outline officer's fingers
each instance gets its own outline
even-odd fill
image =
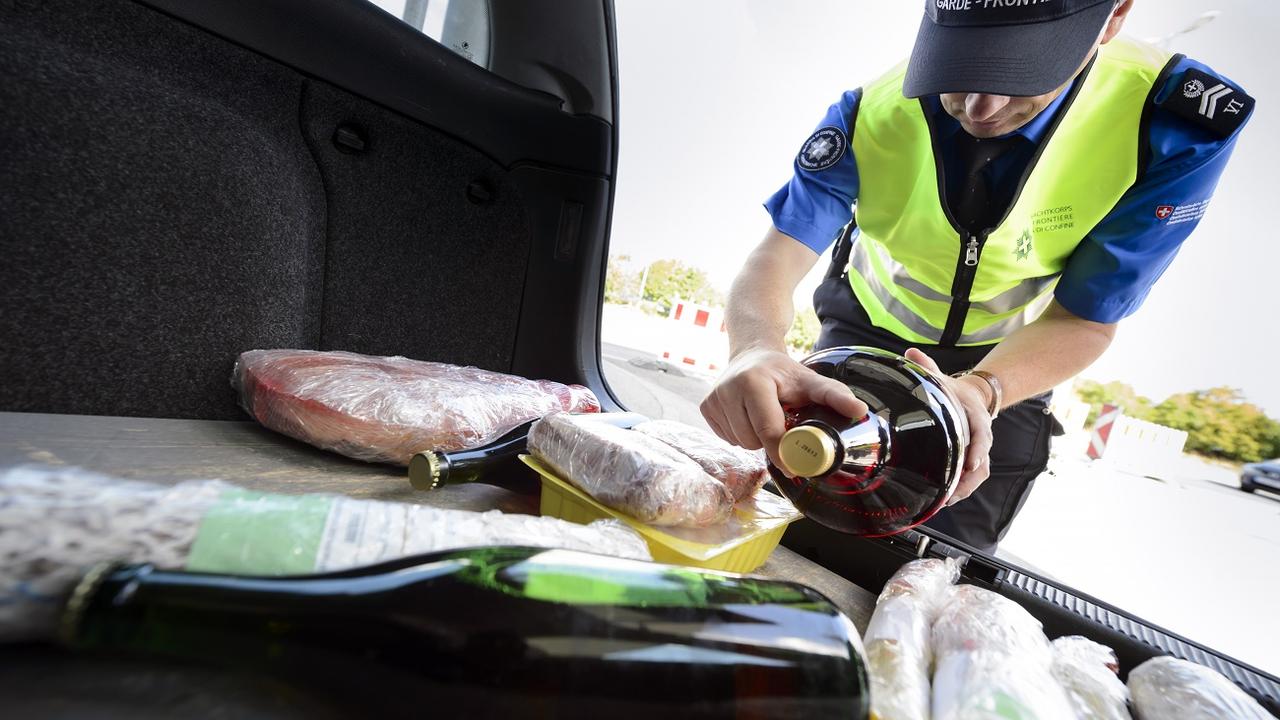
[[[868,412],[868,406],[856,397],[847,385],[831,378],[826,377],[807,369],[796,377],[797,386],[794,392],[799,395],[795,400],[823,405],[851,419],[863,418]]]
[[[908,360],[924,367],[934,373],[941,375],[943,374],[932,358],[919,349],[913,347],[906,351],[905,356]]]
[[[704,419],[713,431],[722,439],[728,442],[734,442],[734,436],[726,429],[727,422],[715,392],[713,390],[700,404],[699,409]]]
[[[704,414],[704,419],[713,432],[719,437],[727,442],[733,443],[731,434],[722,427],[719,420],[715,418],[709,417]]]
[[[779,400],[776,385],[766,384],[749,391],[743,398],[745,407],[752,426],[766,453],[775,466],[781,467],[777,453],[779,441],[785,430],[785,417]]]
[[[948,507],[971,496],[990,475],[989,457],[984,459],[977,469],[963,473],[957,485],[957,489],[947,503]]]
[[[970,408],[967,413],[970,431],[970,439],[966,455],[966,469],[972,471],[977,469],[984,461],[988,461],[993,442],[993,436],[990,417],[985,408],[977,409]]]
[[[760,449],[762,444],[755,432],[742,397],[744,393],[741,388],[730,388],[726,386],[721,386],[716,389],[716,394],[723,412],[724,423],[731,436],[730,442],[750,450]]]

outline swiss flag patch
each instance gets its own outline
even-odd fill
[[[1167,219],[1175,210],[1174,206],[1168,205],[1161,205],[1156,208],[1155,213],[1156,217],[1161,220]]]

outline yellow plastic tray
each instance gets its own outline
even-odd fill
[[[755,498],[741,502],[734,508],[734,516],[722,526],[707,528],[662,528],[644,523],[602,504],[562,478],[531,455],[521,455],[521,460],[542,477],[541,514],[584,525],[598,519],[615,518],[629,525],[644,537],[655,561],[739,573],[751,572],[761,566],[778,545],[787,525],[802,516],[788,501],[769,492],[757,492]]]

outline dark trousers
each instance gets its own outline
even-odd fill
[[[1051,392],[1004,409],[993,423],[993,444],[990,456],[990,476],[969,498],[941,511],[927,522],[927,526],[988,553],[993,553],[1025,502],[1036,478],[1046,468],[1054,420],[1048,409]],[[837,275],[826,279],[815,292],[814,305],[822,324],[815,350],[848,345],[873,346],[901,354],[913,345],[931,356],[944,372],[949,374],[974,367],[992,347],[945,347],[910,343],[885,330],[873,326],[853,294],[847,276]]]

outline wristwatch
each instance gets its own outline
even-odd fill
[[[974,375],[984,380],[991,389],[991,400],[987,408],[989,414],[992,420],[996,419],[1002,406],[1002,387],[996,376],[987,371],[974,369],[970,369],[955,374],[951,377],[959,378],[968,375]]]

